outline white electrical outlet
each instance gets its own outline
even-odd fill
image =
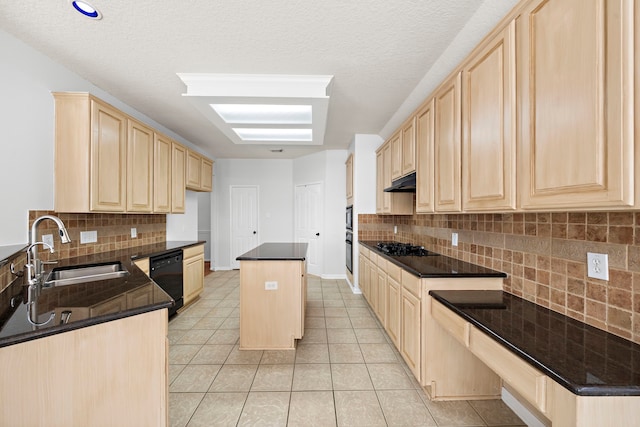
[[[276,281],[266,281],[265,284],[265,290],[277,290],[278,288],[278,282]]]
[[[596,278],[607,281],[609,280],[608,255],[606,254],[591,253],[587,253],[587,257],[588,277]]]
[[[89,243],[93,243],[97,242],[97,231],[93,230],[95,231],[84,231],[80,233],[80,243],[83,244]]]
[[[454,233],[456,232],[452,233],[452,246],[457,247],[458,245],[458,233]]]
[[[137,228],[133,227],[131,229],[131,238],[137,238]]]
[[[51,234],[47,234],[42,236],[42,241],[46,244],[50,246],[52,248],[54,248],[54,244],[53,235]]]
[[[397,234],[397,225],[394,225],[394,234]]]

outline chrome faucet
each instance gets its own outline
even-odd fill
[[[27,251],[31,254],[29,265],[27,268],[29,272],[29,284],[33,279],[33,284],[39,284],[43,272],[42,263],[38,256],[37,244],[42,243],[37,241],[37,226],[43,221],[48,219],[54,221],[58,227],[59,235],[62,243],[64,244],[72,242],[70,238],[63,222],[58,217],[50,215],[45,215],[36,219],[33,223],[31,230],[30,245]],[[54,252],[53,248],[48,245],[52,254]]]

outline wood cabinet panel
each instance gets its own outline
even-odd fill
[[[345,164],[346,168],[346,192],[347,206],[353,205],[353,162],[354,158],[353,153],[349,154],[349,155]]]
[[[194,247],[185,248],[183,252],[183,292],[184,304],[186,305],[199,296],[204,287],[204,248],[202,244]]]
[[[416,202],[416,213],[429,213],[434,212],[434,104],[434,100],[430,98],[418,111],[416,115]]]
[[[402,131],[397,131],[390,139],[390,155],[389,159],[390,163],[390,175],[389,182],[398,178],[402,176]]]
[[[469,345],[470,330],[471,325],[462,318],[454,313],[439,302],[435,300],[432,300],[431,305],[431,315],[440,325],[444,329],[463,345],[467,348]]]
[[[439,88],[434,97],[435,107],[434,137],[435,177],[435,211],[440,212],[461,212],[461,96],[461,74],[458,73]]]
[[[380,214],[409,215],[413,213],[413,193],[391,193],[382,191],[386,188],[391,186],[392,180],[391,176],[392,150],[391,139],[382,145],[376,152],[376,213]]]
[[[383,265],[378,267],[376,271],[378,279],[377,280],[378,292],[376,309],[375,312],[379,319],[381,324],[384,326],[386,325],[387,295],[387,287],[388,285],[387,280],[387,276],[385,270],[386,263],[383,262]]]
[[[403,125],[401,133],[402,149],[402,162],[401,175],[403,176],[416,171],[416,158],[415,154],[416,150],[416,117],[414,116]]]
[[[213,185],[213,162],[210,160],[203,157],[201,159],[201,190],[208,192],[212,191]]]
[[[385,329],[387,333],[396,347],[396,348],[400,348],[400,336],[401,314],[401,284],[390,275],[387,275],[386,313],[386,327]]]
[[[139,268],[148,276],[150,276],[150,262],[149,258],[144,258],[142,259],[138,259],[134,261],[134,264]]]
[[[127,180],[127,211],[132,212],[151,212],[153,207],[153,198],[154,134],[153,130],[136,121],[129,119],[128,124],[127,153],[127,172],[126,176]]]
[[[197,153],[187,149],[186,166],[186,185],[187,189],[200,190],[201,186],[201,156]]]
[[[170,139],[156,133],[154,138],[154,142],[153,193],[153,213],[170,213],[172,206],[171,200],[172,192],[172,143]]]
[[[595,0],[588,2],[577,0],[536,0],[527,4],[517,18],[518,104],[521,109],[520,136],[521,204],[524,209],[547,209],[632,206],[634,202],[634,140],[633,136],[634,100],[629,91],[634,81],[634,2],[630,0]]]
[[[171,209],[172,213],[185,213],[186,168],[186,164],[187,152],[186,148],[172,140],[172,160],[171,189]]]
[[[516,208],[516,153],[515,64],[515,21],[512,21],[504,30],[490,40],[467,61],[462,70],[463,115],[464,119],[463,128],[462,175],[463,205],[464,211],[512,210]]]
[[[400,352],[408,366],[417,379],[421,379],[421,308],[420,299],[408,292],[403,287],[401,294],[401,327]]]
[[[126,179],[127,147],[127,119],[125,115],[111,107],[91,99],[91,167],[90,180],[91,184],[90,205],[91,210],[100,211],[124,212],[126,207]]]

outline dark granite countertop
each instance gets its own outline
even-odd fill
[[[268,260],[305,260],[308,246],[308,243],[299,243],[286,242],[282,243],[265,243],[237,257],[236,260],[242,261],[253,260],[267,261]]]
[[[432,291],[430,295],[533,366],[576,395],[591,396],[640,396],[640,345],[502,291]]]
[[[172,307],[174,300],[168,295],[134,264],[134,260],[162,254],[174,250],[205,243],[201,241],[189,241],[185,242],[169,241],[155,244],[94,254],[59,260],[52,268],[76,265],[87,265],[120,261],[129,274],[124,277],[57,287],[43,287],[35,302],[38,323],[47,320],[53,312],[56,316],[53,321],[37,327],[30,324],[27,317],[26,293],[27,287],[23,285],[21,279],[16,280],[0,294],[0,347],[6,346],[63,332],[164,308]],[[117,299],[125,299],[124,308],[117,312],[103,315],[95,314],[101,304],[109,304]],[[71,311],[71,315],[67,324],[60,325],[60,313],[65,310]],[[127,298],[133,294],[138,295],[146,293],[148,298]],[[12,298],[15,306],[11,306]]]
[[[371,250],[380,256],[403,268],[412,274],[422,278],[443,278],[482,277],[508,277],[505,273],[501,272],[435,253],[428,256],[390,256],[380,251],[376,246],[377,242],[371,241],[359,241],[360,244]]]

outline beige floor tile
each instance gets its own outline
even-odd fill
[[[358,344],[329,344],[329,354],[331,363],[363,363],[364,361],[360,348]]]
[[[169,389],[170,392],[205,392],[208,390],[221,367],[221,365],[187,365],[172,383]]]
[[[190,363],[199,364],[223,364],[227,358],[233,347],[232,345],[208,345],[203,345],[196,355],[192,358]]]
[[[294,364],[286,365],[269,365],[263,364],[259,366],[250,391],[291,391],[294,368]]]
[[[202,345],[183,345],[175,344],[169,346],[169,364],[188,364],[199,351],[202,347]]]
[[[334,307],[332,308],[339,307],[345,307],[344,301],[341,299],[335,299],[333,300],[325,300],[323,305],[325,308],[330,307]]]
[[[248,393],[207,393],[196,410],[188,424],[187,427],[234,427],[238,422],[242,409],[247,397]]]
[[[187,365],[170,364],[169,367],[169,376],[168,381],[170,385],[178,376]]]
[[[275,426],[286,426],[289,406],[290,392],[250,392],[246,401],[239,421],[238,426],[254,426],[258,427]]]
[[[360,344],[360,348],[364,358],[366,364],[377,363],[397,363],[398,361],[395,353],[390,345],[385,343],[380,343],[376,344]]]
[[[334,391],[337,420],[338,427],[364,426],[365,427],[386,426],[385,420],[375,392],[371,391]]]
[[[226,360],[225,364],[259,364],[263,354],[263,350],[240,350],[238,345],[235,345]]]
[[[237,297],[233,298],[234,297],[231,298],[227,297],[218,304],[218,307],[227,307],[234,308],[239,306],[239,301]]]
[[[190,330],[186,329],[170,329],[168,330],[168,334],[167,336],[170,344],[175,344],[179,343],[179,340]]]
[[[371,311],[366,307],[348,307],[347,310],[349,317],[371,317],[372,315]]]
[[[253,382],[257,369],[258,365],[223,365],[210,387],[208,392],[238,392],[249,391]]]
[[[216,317],[227,318],[231,313],[234,309],[233,307],[223,307],[217,306],[211,310],[208,314],[207,317]]]
[[[331,364],[331,377],[334,390],[373,390],[373,385],[371,381],[369,373],[365,364]]]
[[[367,364],[367,366],[373,385],[376,390],[413,390],[414,388],[405,371],[400,364],[393,364],[386,363],[382,364]]]
[[[179,314],[169,322],[169,330],[177,329],[188,330],[192,328],[200,319],[192,317],[183,317]]]
[[[340,292],[338,290],[334,290],[326,291],[323,288],[323,299],[325,302],[329,300],[342,300],[342,296]]]
[[[481,426],[485,425],[483,420],[467,401],[450,401],[442,402],[428,401],[427,399],[426,404],[428,409],[439,426]]]
[[[328,344],[298,344],[296,351],[296,363],[329,363],[329,359]]]
[[[224,322],[220,325],[219,329],[238,329],[239,327],[239,318],[235,318],[229,317],[228,318],[224,320]]]
[[[234,318],[239,318],[240,316],[240,311],[239,307],[235,307],[229,315],[229,317]]]
[[[329,427],[336,426],[336,420],[333,393],[329,391],[311,391],[309,392],[292,392],[291,395],[287,427]]]
[[[197,329],[216,330],[222,325],[225,320],[224,318],[214,317],[205,317],[200,319],[199,319],[197,323],[193,326],[193,329]]]
[[[202,298],[196,303],[198,308],[212,308],[216,306],[220,301],[221,300],[215,299],[208,299]]]
[[[389,426],[436,426],[436,422],[427,409],[423,401],[415,390],[381,390],[376,392],[386,420]]]
[[[326,329],[327,338],[329,343],[357,343],[356,336],[353,329],[349,328],[350,329],[339,329]]]
[[[208,314],[211,310],[211,308],[191,306],[190,307],[180,313],[181,318],[182,317],[196,317],[201,318]]]
[[[299,341],[299,344],[304,343],[304,344],[317,343],[327,343],[327,330],[324,328],[305,328],[304,335],[303,339]]]
[[[239,330],[229,329],[217,329],[213,334],[208,341],[207,344],[236,344],[239,340]]]
[[[329,318],[330,317],[348,317],[348,314],[345,307],[325,307],[324,309],[325,317]]]
[[[296,350],[265,350],[259,364],[291,364],[295,363]]]
[[[325,328],[326,326],[324,317],[306,317],[305,320],[305,330],[308,328]]]
[[[322,307],[307,307],[305,314],[306,314],[306,317],[324,317],[324,308]]]
[[[297,391],[332,390],[332,382],[331,365],[326,363],[320,363],[318,364],[296,364],[294,370],[292,390]]]
[[[370,317],[351,317],[350,320],[352,325],[354,329],[367,329],[380,328],[380,326],[373,317],[369,316]]]
[[[503,401],[498,399],[499,400],[487,400],[469,401],[470,404],[489,426],[524,426],[525,424]]]
[[[181,344],[205,344],[213,334],[215,331],[205,329],[193,329],[185,332],[176,343]]]
[[[169,393],[169,423],[171,427],[182,427],[186,426],[204,396],[204,393]]]
[[[357,340],[360,344],[367,343],[374,343],[372,344],[381,343],[387,343],[385,336],[380,329],[354,329]]]
[[[325,317],[326,327],[327,329],[340,328],[352,328],[352,324],[349,318],[347,317],[327,317],[326,319]]]
[[[320,298],[320,300],[315,300],[307,301],[307,309],[310,308],[323,308],[324,306],[323,302]]]

